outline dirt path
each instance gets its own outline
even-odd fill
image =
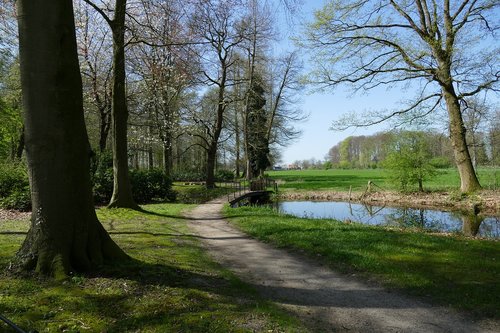
[[[197,207],[185,215],[190,219],[190,226],[204,241],[205,246],[216,260],[234,272],[243,280],[255,286],[262,296],[273,301],[298,316],[315,332],[498,332],[500,328],[496,322],[471,322],[451,310],[426,304],[374,286],[361,283],[347,276],[336,273],[315,263],[280,250],[250,238],[233,227],[221,217],[221,209],[224,203],[222,198]]]

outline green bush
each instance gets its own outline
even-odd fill
[[[157,169],[151,170],[130,170],[130,179],[132,190],[132,194],[136,202],[141,204],[150,202],[154,200],[167,200],[171,201],[175,200],[175,193],[171,188],[171,180],[166,176],[162,170]],[[106,204],[110,201],[113,191],[113,165],[112,154],[108,152],[98,154],[92,164],[92,174],[94,198],[96,203]]]
[[[172,191],[171,186],[172,184],[170,179],[164,174],[163,170],[157,169],[153,169],[151,170],[132,170],[130,173],[131,183],[134,200],[138,203],[147,203],[156,200],[167,200],[171,201],[175,200],[175,192]]]
[[[0,199],[0,207],[6,209],[10,209],[22,211],[31,211],[31,202],[30,189],[28,185],[24,188],[19,190],[15,190],[8,196]]]
[[[25,211],[31,209],[31,204],[28,173],[25,165],[21,163],[4,163],[0,165],[0,208],[21,210]]]
[[[230,170],[217,170],[215,174],[215,179],[220,182],[223,181],[230,181],[234,180],[235,176],[233,172]]]
[[[104,204],[109,203],[112,195],[113,189],[113,168],[112,154],[109,152],[103,152],[96,156],[93,160],[91,166],[91,178],[93,186],[94,199],[95,203]]]
[[[104,204],[109,203],[113,192],[113,171],[110,167],[110,169],[97,171],[92,177],[94,199],[95,203]]]
[[[133,197],[136,202],[141,204],[151,202],[155,200],[159,201],[164,200],[172,201],[175,200],[175,193],[171,188],[171,182],[169,178],[165,176],[164,172],[159,169],[155,169],[151,170],[130,170],[130,179]],[[112,168],[101,170],[98,169],[93,177],[93,182],[94,199],[96,203],[106,204],[110,201],[113,191],[113,173]]]
[[[426,141],[425,133],[421,132],[402,132],[395,136],[394,141],[384,162],[383,165],[388,171],[388,179],[402,190],[405,191],[409,190],[413,185],[418,184],[419,191],[424,191],[423,182],[436,176],[436,172],[434,167],[430,162],[431,158],[430,143]]]

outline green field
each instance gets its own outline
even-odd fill
[[[429,301],[469,312],[477,317],[489,317],[500,318],[500,242],[491,240],[476,240],[455,236],[440,236],[418,232],[385,229],[358,224],[347,224],[332,220],[306,219],[283,215],[269,208],[243,207],[238,209],[226,208],[225,215],[243,231],[263,241],[278,247],[290,249],[307,254],[315,260],[319,260],[335,269],[351,274],[361,275],[366,279],[375,280],[392,289],[399,289],[409,294],[425,298]]]
[[[320,190],[343,191],[349,191],[350,187],[354,191],[362,191],[366,189],[368,181],[372,181],[381,188],[387,190],[395,190],[396,186],[390,183],[387,177],[388,171],[381,169],[332,169],[328,170],[300,170],[278,171],[270,171],[266,173],[269,177],[280,181],[279,188],[289,190]],[[438,171],[437,176],[431,180],[424,182],[424,188],[431,191],[450,190],[457,190],[460,186],[460,181],[457,169],[443,169]],[[480,168],[478,171],[478,176],[482,185],[486,189],[500,189],[500,168]]]
[[[0,221],[0,313],[13,321],[27,331],[36,330],[40,332],[267,332],[304,332],[297,320],[289,317],[273,306],[259,298],[253,290],[210,259],[200,247],[197,239],[190,234],[180,212],[193,206],[183,204],[158,204],[142,206],[148,213],[119,209],[99,209],[98,216],[117,243],[135,259],[128,264],[103,267],[100,271],[84,275],[72,274],[71,278],[63,283],[31,276],[13,276],[2,273],[24,238],[28,227],[28,221]],[[0,332],[10,332],[1,321]]]

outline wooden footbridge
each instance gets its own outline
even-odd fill
[[[236,207],[247,204],[258,204],[268,202],[272,193],[278,193],[278,187],[276,181],[266,178],[258,179],[247,182],[234,182],[233,185],[234,192],[232,194],[228,194],[228,201],[232,207]]]

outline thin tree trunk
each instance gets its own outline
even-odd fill
[[[148,169],[150,170],[154,169],[154,159],[153,148],[150,146],[149,145],[148,152]]]
[[[130,181],[128,164],[127,131],[128,114],[125,85],[126,80],[125,67],[125,49],[124,44],[126,4],[126,0],[117,0],[115,8],[115,16],[112,22],[113,44],[113,57],[114,73],[113,80],[112,113],[113,145],[113,168],[114,180],[113,193],[108,207],[115,207],[139,209],[133,198]]]
[[[239,129],[240,131],[239,125],[238,112],[236,108],[235,113],[235,120],[234,118],[235,124],[235,177],[239,179],[240,173],[240,136]]]
[[[423,183],[423,181],[420,177],[418,180],[419,190],[419,192],[424,192]]]
[[[99,222],[94,210],[90,180],[90,156],[91,152],[84,121],[82,87],[77,54],[72,0],[51,1],[17,0],[17,7],[20,44],[20,59],[25,125],[26,153],[29,169],[33,212],[30,229],[25,240],[13,261],[15,269],[30,270],[63,279],[72,269],[86,270],[107,260],[111,261],[129,258],[112,240]]]
[[[215,149],[213,145],[208,149],[207,154],[207,158],[206,169],[207,167],[206,176],[206,187],[209,188],[214,188],[215,186],[215,173],[214,175],[215,166],[216,154],[217,152],[216,147]]]
[[[109,134],[111,119],[111,112],[109,110],[104,110],[100,108],[99,112],[100,114],[100,122],[99,143],[99,150],[102,154],[106,149],[107,143],[107,139]],[[108,109],[107,105],[103,107]]]
[[[165,174],[167,177],[171,177],[172,173],[172,146],[170,141],[164,141],[163,150],[164,170]]]
[[[22,126],[19,136],[18,144],[17,144],[15,157],[17,160],[21,160],[23,152],[25,148],[25,126]]]

